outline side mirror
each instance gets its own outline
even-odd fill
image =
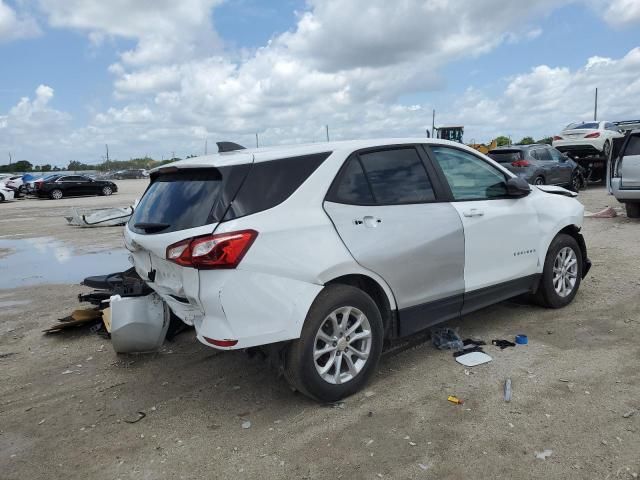
[[[507,180],[506,185],[507,192],[507,196],[513,198],[521,198],[527,196],[531,191],[531,187],[527,181],[520,177],[512,177]]]

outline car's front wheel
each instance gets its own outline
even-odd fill
[[[539,177],[536,177],[533,183],[535,185],[545,185],[545,181],[543,177],[541,176],[537,176]]]
[[[559,234],[552,241],[547,253],[541,280],[535,297],[539,304],[549,308],[561,308],[571,303],[577,292],[581,283],[583,268],[582,252],[577,242],[572,236],[565,234]]]
[[[104,186],[102,189],[102,195],[106,196],[110,196],[113,192],[111,187],[109,186]]]
[[[62,190],[58,189],[55,189],[51,191],[50,195],[51,199],[58,200],[62,198],[63,197],[63,193]]]
[[[582,185],[582,179],[580,174],[576,171],[574,171],[572,175],[571,180],[569,187],[570,190],[577,193],[581,189]]]
[[[367,382],[376,369],[382,350],[384,329],[379,309],[371,297],[361,290],[347,285],[328,285],[318,296],[309,310],[299,339],[292,342],[286,354],[285,365],[285,375],[290,384],[299,391],[315,399],[325,402],[335,402],[360,390]]]

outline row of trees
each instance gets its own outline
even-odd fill
[[[126,160],[111,160],[103,162],[99,164],[88,164],[74,160],[69,162],[68,166],[64,168],[48,164],[42,165],[34,165],[26,160],[21,160],[11,164],[0,165],[0,173],[25,172],[38,172],[73,171],[84,171],[88,170],[111,171],[130,169],[149,169],[164,164],[180,160],[178,157],[161,161],[155,160],[149,157]]]
[[[537,140],[530,136],[526,136],[519,141],[514,143],[525,145],[528,145],[536,143],[546,144],[551,145],[552,141],[552,137],[545,137],[541,139]],[[500,136],[496,138],[497,146],[504,146],[512,144],[511,138],[506,136]]]

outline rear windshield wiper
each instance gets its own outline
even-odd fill
[[[155,223],[142,222],[134,224],[135,228],[141,229],[145,231],[145,233],[156,233],[166,229],[166,228],[170,227],[170,224],[162,223]]]

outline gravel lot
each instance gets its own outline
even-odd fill
[[[120,192],[110,197],[16,201],[0,205],[0,275],[4,276],[17,255],[8,240],[18,239],[63,261],[58,267],[43,264],[41,273],[28,281],[37,285],[0,290],[0,478],[4,479],[279,478],[440,478],[526,478],[599,479],[636,478],[640,471],[640,256],[638,252],[640,222],[627,219],[620,205],[599,186],[579,194],[588,211],[595,212],[610,204],[620,212],[616,219],[585,219],[584,231],[593,267],[572,305],[556,312],[516,302],[506,302],[449,323],[465,337],[512,339],[516,333],[528,333],[530,345],[507,349],[486,348],[494,362],[465,371],[448,352],[436,351],[429,342],[386,355],[375,378],[365,391],[336,406],[321,406],[293,392],[263,362],[239,352],[218,353],[198,343],[191,332],[183,333],[156,355],[116,356],[108,342],[83,328],[64,335],[44,336],[40,331],[78,306],[76,295],[84,290],[70,272],[68,284],[49,284],[51,269],[64,268],[66,257],[86,254],[86,265],[111,253],[115,270],[121,258],[111,251],[121,248],[121,228],[81,229],[67,226],[63,216],[69,207],[126,206],[142,193],[147,181],[119,181]],[[513,383],[513,401],[503,402],[503,382],[509,376]],[[461,407],[446,401],[450,393],[466,400]],[[147,415],[138,423],[127,423],[141,411]],[[536,458],[536,452],[553,451],[546,459]],[[26,265],[33,261],[29,254],[21,254]]]

